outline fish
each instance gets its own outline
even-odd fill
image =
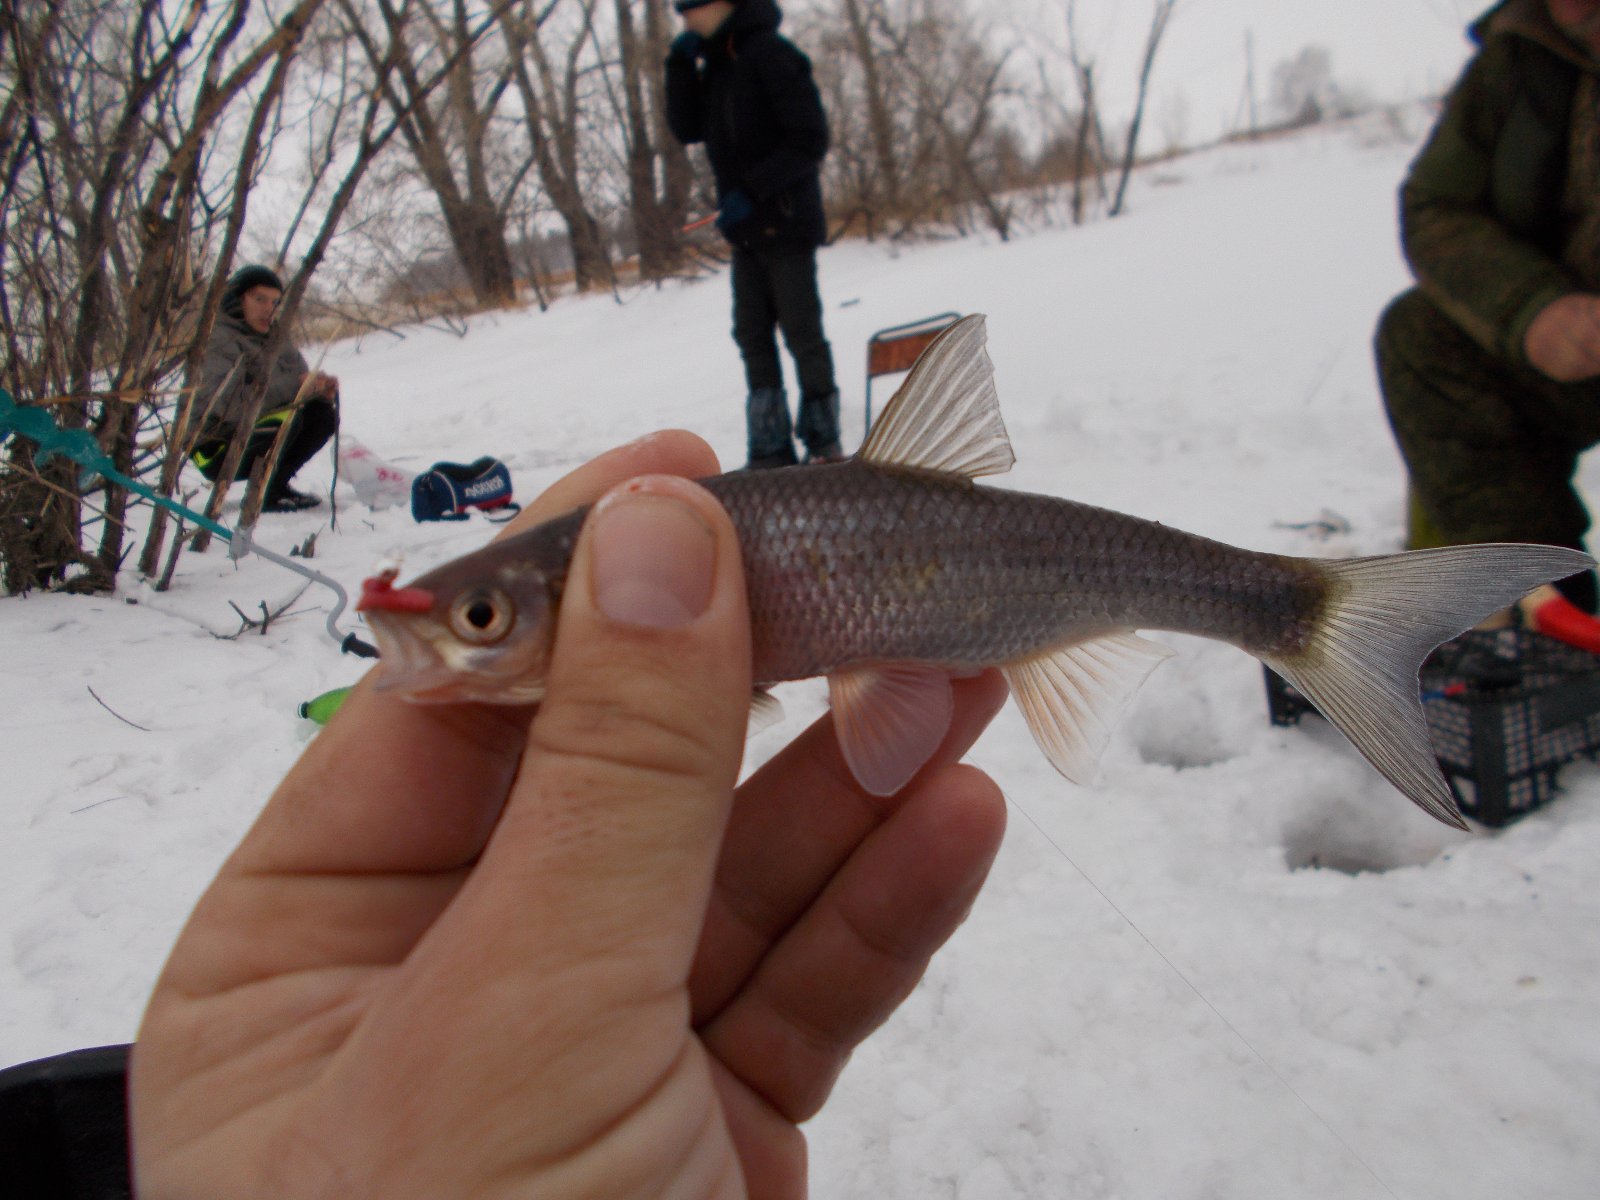
[[[1118,715],[1154,668],[1175,651],[1141,632],[1172,631],[1228,642],[1255,656],[1301,691],[1381,774],[1422,809],[1447,824],[1467,829],[1432,751],[1418,687],[1419,667],[1432,650],[1542,584],[1595,566],[1580,550],[1532,544],[1468,545],[1347,559],[1293,557],[1239,548],[1144,519],[1058,497],[979,484],[1016,461],[1000,411],[982,314],[954,322],[923,352],[856,454],[842,462],[720,474],[700,481],[726,508],[739,537],[750,608],[755,711],[770,710],[773,684],[825,675],[839,747],[857,782],[874,796],[898,792],[939,747],[953,715],[952,677],[998,667],[1039,748],[1063,777],[1089,784]],[[541,697],[568,567],[587,509],[579,509],[445,563],[401,588],[392,570],[366,581],[359,606],[380,644],[380,684],[418,702],[536,703]]]

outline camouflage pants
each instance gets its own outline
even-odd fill
[[[1417,289],[1398,296],[1381,317],[1375,340],[1377,366],[1388,416],[1410,476],[1413,512],[1412,546],[1488,541],[1527,541],[1582,548],[1591,517],[1572,483],[1580,453],[1600,441],[1600,381],[1561,385],[1526,367],[1515,366],[1487,353]]]

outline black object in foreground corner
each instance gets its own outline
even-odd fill
[[[45,1200],[127,1200],[131,1197],[126,1080],[128,1044],[78,1050],[0,1070],[0,1196]]]
[[[1439,765],[1464,814],[1490,827],[1500,827],[1540,807],[1557,793],[1557,768],[1579,757],[1600,755],[1600,657],[1539,634],[1517,629],[1490,632],[1469,632],[1440,646],[1421,667],[1420,680],[1424,710]],[[1316,707],[1272,670],[1265,669],[1269,716],[1274,725],[1290,726]]]

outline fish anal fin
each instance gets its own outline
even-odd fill
[[[1000,413],[992,363],[986,350],[985,316],[976,313],[953,323],[922,353],[872,429],[857,458],[877,465],[911,467],[974,478],[1006,472],[1016,460]]]
[[[829,689],[835,730],[846,762],[860,786],[874,796],[887,796],[899,791],[930,758],[946,736],[954,712],[950,677],[938,669],[918,664],[891,664],[830,674]]]
[[[753,692],[747,724],[746,737],[751,738],[776,726],[783,720],[784,712],[782,704],[767,689],[758,689]]]
[[[1076,784],[1092,783],[1096,767],[1120,713],[1154,668],[1174,653],[1170,648],[1125,630],[1075,644],[1001,669],[1034,738],[1055,768]]]

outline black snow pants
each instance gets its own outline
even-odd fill
[[[831,348],[824,333],[822,303],[818,287],[815,250],[807,247],[779,247],[761,250],[735,249],[732,262],[733,336],[743,360],[751,402],[749,406],[750,453],[753,460],[790,448],[789,415],[783,396],[783,379],[776,334],[780,331],[793,358],[800,392],[800,412],[795,432],[810,451],[823,453],[839,443],[838,399]]]
[[[280,493],[297,471],[323,447],[339,427],[335,401],[318,397],[305,401],[291,416],[288,410],[263,415],[251,431],[235,477],[238,481],[248,479],[256,463],[269,452],[284,420],[289,422],[285,445],[273,479],[269,481],[266,491],[268,497]],[[206,478],[214,481],[220,472],[227,449],[227,439],[218,438],[200,442],[194,449],[193,461]]]

